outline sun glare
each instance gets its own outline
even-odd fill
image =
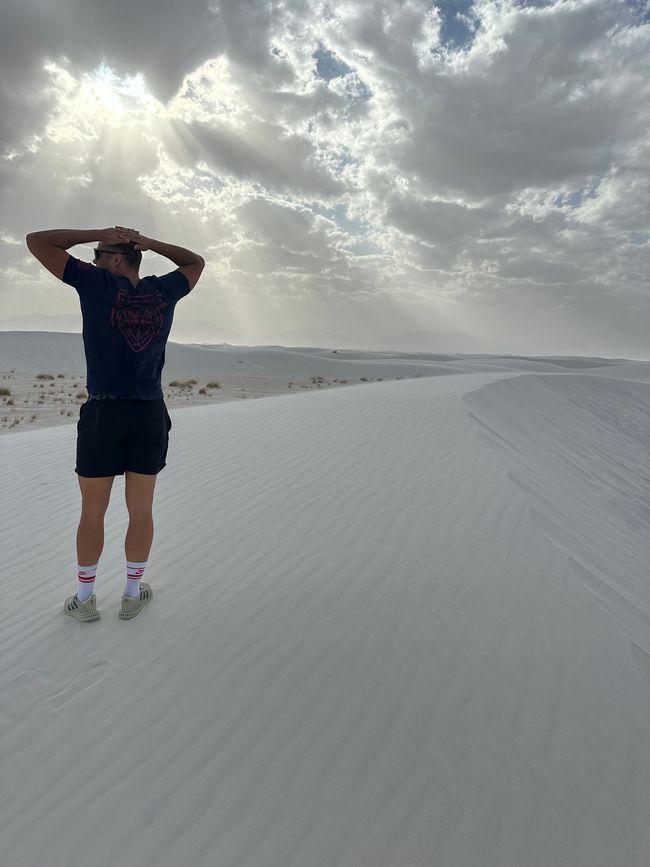
[[[102,114],[111,118],[119,125],[126,123],[132,120],[139,121],[162,113],[162,106],[148,91],[142,75],[119,77],[108,67],[101,67],[86,78],[85,82],[88,96],[96,103]]]
[[[57,142],[94,140],[103,126],[117,129],[147,125],[155,118],[164,115],[164,106],[149,93],[143,75],[119,76],[106,66],[102,66],[89,73],[77,78],[67,69],[57,64],[51,63],[45,66],[51,77],[52,91],[57,97],[57,106],[48,124],[45,138]]]

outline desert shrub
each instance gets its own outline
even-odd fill
[[[213,382],[209,382],[206,387],[209,388],[221,388],[221,386],[219,382],[215,381]]]
[[[7,388],[3,387],[1,388],[0,389],[0,396],[4,397],[11,396],[11,390]]]
[[[44,373],[40,373],[36,375],[36,379],[43,380],[53,380],[54,376],[50,374]]]

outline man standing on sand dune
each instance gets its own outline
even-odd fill
[[[118,226],[99,230],[52,230],[29,233],[25,239],[30,252],[57,278],[74,287],[80,296],[87,371],[88,400],[81,406],[78,424],[76,469],[82,497],[82,510],[77,535],[78,591],[65,601],[64,613],[82,622],[100,619],[93,587],[104,540],[104,518],[115,476],[124,474],[129,523],[125,543],[127,577],[118,617],[127,620],[137,615],[153,595],[150,585],[142,581],[153,539],[152,504],[157,473],[165,466],[171,422],[163,399],[161,375],[175,304],[195,287],[205,265],[203,257],[188,250],[143,236],[139,231]],[[142,254],[147,249],[170,259],[178,269],[162,276],[139,277]],[[68,254],[68,247],[95,241],[94,266]]]

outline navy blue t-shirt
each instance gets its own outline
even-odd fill
[[[70,256],[63,275],[63,281],[74,287],[79,294],[83,319],[83,337],[87,366],[87,388],[89,393],[102,392],[130,399],[153,400],[162,398],[161,375],[165,359],[165,348],[172,324],[175,303],[190,292],[188,280],[182,272],[175,271],[160,277],[152,276],[141,278],[136,288],[126,277],[118,276]]]

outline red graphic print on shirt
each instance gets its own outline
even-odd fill
[[[167,305],[158,293],[143,295],[133,295],[120,288],[111,318],[111,324],[119,330],[127,341],[130,348],[135,352],[143,351],[161,331],[163,327],[162,311]]]

